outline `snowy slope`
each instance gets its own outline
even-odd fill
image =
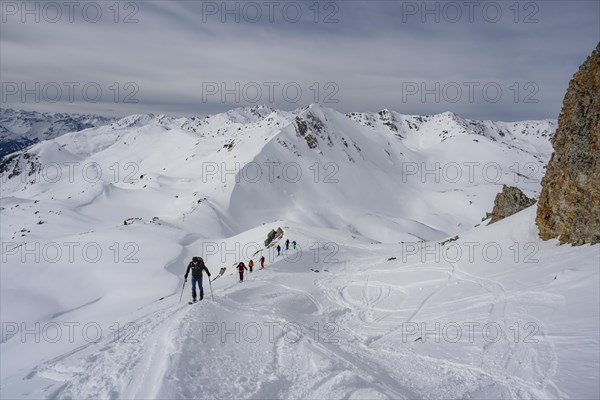
[[[211,224],[223,225],[221,214],[230,218],[218,234],[230,235],[274,219],[283,219],[348,230],[378,241],[399,241],[410,238],[437,239],[478,224],[491,208],[492,200],[503,184],[518,186],[530,195],[537,195],[544,164],[552,151],[547,139],[555,124],[549,120],[536,123],[526,132],[544,131],[541,135],[524,135],[516,129],[512,139],[500,142],[493,137],[498,131],[493,124],[481,123],[467,134],[454,124],[457,117],[448,114],[437,117],[435,124],[416,125],[403,131],[406,138],[389,130],[366,127],[333,110],[314,105],[294,113],[286,113],[266,108],[242,109],[200,120],[172,119],[162,116],[131,116],[110,125],[87,131],[82,135],[73,133],[35,147],[25,154],[4,160],[0,168],[6,176],[15,175],[22,169],[27,172],[18,179],[11,179],[3,185],[2,196],[34,197],[43,194],[44,198],[68,198],[88,202],[90,193],[126,190],[130,196],[146,196],[149,190],[156,201],[172,190],[164,201],[177,203],[173,212],[163,216],[181,215],[197,208],[198,198],[207,198],[206,206],[194,213],[194,217],[212,218]],[[117,218],[161,216],[167,204],[162,203],[158,209],[119,212]],[[58,162],[63,177],[73,176],[69,185],[57,185],[54,181],[57,172],[47,166]],[[51,175],[40,184],[30,185],[31,177]],[[72,174],[64,163],[81,163]],[[103,175],[96,183],[94,166],[99,166]],[[248,196],[253,197],[251,214],[246,212]],[[453,140],[442,139],[446,131],[453,131]],[[435,137],[439,144],[415,145],[417,141],[433,143]],[[383,226],[383,230],[368,231],[374,224]],[[347,207],[331,207],[343,200]]]
[[[557,247],[555,242],[539,243],[533,226],[535,210],[531,208],[510,219],[465,235],[460,242],[497,243],[506,255],[494,264],[483,259],[483,253],[475,253],[473,260],[421,260],[421,256],[410,256],[402,263],[401,246],[364,243],[323,230],[291,225],[286,229],[306,253],[299,257],[291,250],[287,260],[267,252],[267,269],[255,272],[241,285],[228,273],[213,283],[215,299],[193,306],[179,305],[177,293],[128,315],[133,327],[122,332],[118,340],[111,330],[95,344],[82,341],[69,352],[46,343],[37,347],[56,351],[56,356],[38,364],[22,358],[22,344],[13,339],[3,345],[4,360],[17,360],[22,372],[3,379],[3,396],[76,398],[117,396],[125,398],[253,397],[266,398],[459,398],[593,398],[598,396],[597,367],[598,304],[598,246],[581,248]],[[531,264],[515,263],[511,248],[515,240],[538,245]],[[333,259],[314,263],[314,240],[321,243],[332,239],[340,246]],[[264,228],[229,240],[248,242],[257,241]],[[195,241],[184,249],[179,264],[200,248]],[[53,321],[88,321],[83,317],[58,316]],[[456,326],[460,327],[461,339],[457,340]],[[483,326],[493,323],[484,334]],[[393,254],[399,259],[387,261]]]
[[[55,138],[63,134],[108,124],[115,119],[94,115],[67,114],[65,113],[41,113],[33,111],[16,110],[8,108],[0,108],[0,157],[22,149],[40,141]]]
[[[572,248],[538,240],[534,223],[535,206],[489,227],[482,223],[503,183],[519,187],[529,195],[538,194],[556,121],[498,122],[465,120],[450,113],[420,117],[391,112],[346,115],[315,105],[290,113],[264,107],[245,108],[203,118],[172,118],[161,115],[134,115],[104,126],[60,136],[4,158],[0,163],[3,260],[0,279],[3,332],[1,382],[2,398],[167,398],[198,397],[313,398],[598,397],[598,246]],[[213,283],[215,299],[191,306],[178,303],[184,269],[192,255],[203,255],[213,275],[226,265],[227,273]],[[279,227],[300,246],[280,257],[263,243],[269,230]],[[238,284],[232,265],[263,254],[267,259],[267,269],[253,272],[245,283]],[[493,342],[481,332],[486,322],[503,333]],[[428,330],[445,323],[446,333],[422,337],[422,322]],[[455,323],[465,329],[459,341],[452,338]],[[492,251],[500,249],[503,256],[495,261]],[[460,238],[440,246],[440,242],[456,235]],[[475,327],[470,341],[465,326]],[[26,334],[39,323],[39,333]],[[458,247],[461,257],[450,256]]]

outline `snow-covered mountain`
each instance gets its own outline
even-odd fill
[[[94,115],[86,115],[59,113],[41,113],[33,111],[16,110],[8,108],[0,108],[0,157],[22,149],[40,141],[52,139],[69,132],[74,132],[111,123],[115,119]]]
[[[516,186],[530,196],[538,196],[556,125],[555,120],[514,122],[470,121],[449,113],[430,116],[410,116],[391,111],[344,114],[315,104],[289,113],[265,107],[242,108],[209,117],[173,118],[161,115],[133,115],[109,124],[43,141],[0,161],[2,222],[1,316],[3,325],[1,397],[112,398],[463,398],[598,398],[598,276],[599,246],[568,247],[538,240],[534,206],[490,226],[483,222],[503,184]],[[202,255],[214,277],[222,266],[226,272],[212,283],[214,302],[205,278],[206,300],[192,307],[179,302],[185,268],[192,255]],[[247,281],[239,285],[233,265],[265,255],[268,267],[247,274]],[[299,243],[279,257],[273,247],[287,239]],[[267,233],[281,227],[285,235],[265,248]]]
[[[345,230],[377,241],[398,242],[407,239],[439,239],[481,223],[503,183],[518,186],[531,196],[538,193],[544,166],[551,153],[549,141],[556,124],[553,120],[512,123],[468,121],[449,113],[429,117],[407,116],[388,111],[372,114],[344,114],[316,105],[294,112],[284,112],[264,107],[244,108],[205,118],[173,118],[151,115],[134,115],[99,128],[66,135],[3,159],[0,169],[8,179],[2,190],[2,197],[11,196],[90,201],[101,193],[118,192],[126,196],[149,196],[160,201],[158,209],[153,205],[120,212],[118,218],[163,216],[200,215],[223,236],[233,235],[274,219],[294,221]],[[51,172],[57,162],[61,168],[60,175],[74,180],[68,186],[35,178]],[[91,162],[104,176],[93,181],[85,176]],[[202,208],[196,201],[200,198],[208,200]],[[334,207],[342,198],[347,207]],[[246,212],[250,196],[253,212]],[[456,204],[465,205],[457,213]]]

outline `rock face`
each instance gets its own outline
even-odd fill
[[[498,221],[514,214],[534,204],[535,203],[535,199],[528,198],[520,189],[504,185],[502,192],[497,194],[494,203],[494,207],[491,216],[490,224]]]
[[[557,131],[552,141],[554,153],[548,165],[546,174],[542,181],[542,190],[539,202],[536,221],[541,238],[545,240],[558,237],[561,243],[569,243],[577,245],[600,242],[600,42],[593,53],[580,68],[571,81],[564,100]]]
[[[282,238],[284,234],[284,232],[281,227],[278,227],[277,231],[273,230],[272,230],[268,233],[267,238],[264,242],[265,247],[267,247],[275,240]]]

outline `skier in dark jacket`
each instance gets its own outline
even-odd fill
[[[197,295],[196,290],[196,283],[198,284],[200,292],[200,297],[198,298],[202,301],[204,293],[202,283],[202,273],[204,269],[210,279],[211,275],[202,258],[200,257],[193,257],[191,262],[188,265],[186,272],[184,276],[185,281],[187,281],[188,276],[191,270],[192,276],[192,294],[193,302],[196,302]]]
[[[243,262],[240,262],[237,267],[239,274],[239,281],[242,282],[243,282],[243,280],[244,270],[248,270]]]
[[[286,251],[290,249],[289,248],[290,243],[289,239],[286,239],[285,245],[286,247]]]
[[[277,245],[277,253],[279,254],[277,254],[279,257],[281,250],[281,246],[279,245]]]
[[[297,243],[295,240],[292,242],[293,248],[294,249],[296,249]]]
[[[263,269],[264,268],[265,258],[264,256],[261,256],[260,261],[260,265],[261,265],[260,269]]]

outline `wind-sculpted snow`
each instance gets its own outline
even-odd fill
[[[403,260],[398,245],[374,245],[320,229],[289,224],[285,232],[297,240],[300,248],[288,251],[283,258],[266,251],[267,268],[254,271],[241,285],[230,270],[212,284],[215,300],[206,299],[194,306],[180,305],[176,286],[170,296],[167,291],[157,292],[168,296],[130,312],[115,331],[106,329],[103,337],[59,351],[47,342],[41,348],[56,355],[41,362],[19,363],[22,367],[3,377],[3,396],[69,398],[111,397],[120,398],[190,398],[194,397],[247,398],[367,397],[372,398],[519,398],[594,397],[599,394],[593,372],[598,363],[592,350],[599,320],[590,318],[598,311],[596,262],[597,248],[568,248],[538,241],[532,224],[535,210],[527,210],[494,225],[477,229],[457,241],[460,246],[473,241],[495,241],[508,255],[492,265],[486,262],[484,253],[476,252],[473,259],[421,261],[421,253]],[[536,263],[527,265],[513,259],[512,240],[533,241],[539,246]],[[196,236],[181,239],[182,251],[166,265],[173,272],[202,247]],[[310,248],[333,236],[339,245],[333,260],[315,262]],[[16,335],[3,344],[3,361],[10,360],[25,346]],[[227,243],[258,241],[270,225],[229,239]],[[64,316],[54,316],[53,322],[75,321]],[[565,264],[576,260],[578,267],[565,269]],[[82,318],[91,311],[74,310]],[[387,261],[386,256],[397,254],[398,260]],[[299,252],[308,252],[294,262]],[[210,267],[218,264],[208,258]]]
[[[538,240],[534,227],[535,206],[489,226],[483,222],[503,184],[517,187],[530,197],[539,194],[543,166],[550,156],[554,121],[511,123],[469,121],[448,113],[429,117],[405,116],[392,111],[346,115],[316,105],[290,112],[255,106],[208,117],[174,118],[161,115],[135,115],[103,126],[41,142],[1,160],[2,241],[1,298],[2,339],[1,398],[597,398],[598,264],[598,247],[569,248]],[[210,285],[204,276],[205,299],[189,307],[189,280],[182,294],[183,274],[192,256],[202,256],[214,278],[224,266],[226,272]],[[235,264],[255,260],[254,270],[239,284]],[[285,236],[264,247],[268,232],[280,228]],[[285,249],[285,239],[297,240],[297,248]],[[259,269],[259,256],[266,256],[266,269]]]

